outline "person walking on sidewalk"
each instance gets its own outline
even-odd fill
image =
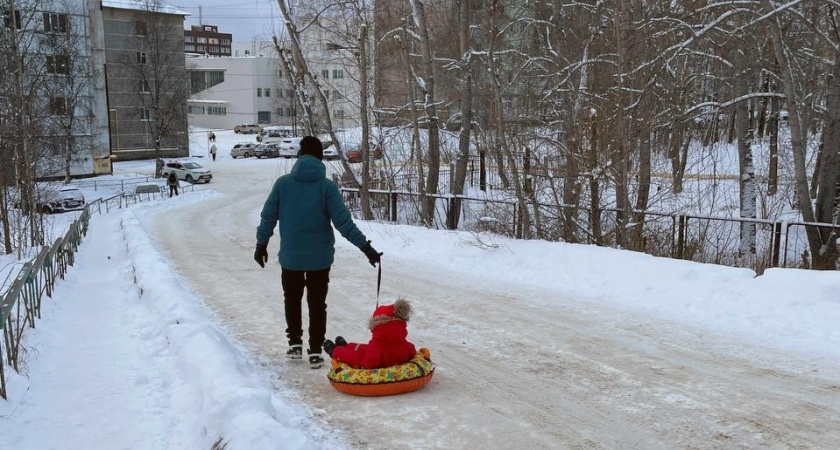
[[[167,182],[169,189],[169,193],[170,199],[173,195],[173,191],[175,196],[179,196],[178,191],[179,183],[176,175],[174,171],[173,171],[168,174]]]
[[[215,144],[213,144],[210,149],[210,153],[213,161],[215,161],[216,160],[217,148]]]
[[[330,269],[334,261],[335,237],[331,222],[342,236],[361,250],[374,268],[380,261],[382,253],[377,252],[355,224],[335,184],[326,178],[322,142],[315,137],[307,136],[300,141],[300,157],[289,174],[278,177],[261,211],[261,220],[256,232],[257,241],[254,259],[263,269],[268,261],[267,245],[278,222],[280,239],[279,259],[289,348],[286,355],[293,359],[302,359],[303,336],[301,303],[305,289],[309,314],[308,353],[310,368],[317,369],[323,365],[322,348],[325,339],[327,318],[326,305]]]

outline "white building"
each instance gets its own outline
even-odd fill
[[[231,129],[238,124],[279,124],[281,117],[277,113],[282,106],[284,114],[289,95],[279,77],[279,67],[275,58],[268,56],[250,56],[234,57],[196,57],[188,58],[187,65],[190,76],[191,96],[188,102],[188,111],[189,123],[195,126],[218,129]]]

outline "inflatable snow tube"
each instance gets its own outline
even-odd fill
[[[413,359],[405,364],[372,370],[352,368],[346,364],[331,360],[332,367],[327,376],[332,386],[339,391],[350,395],[363,396],[385,396],[406,393],[421,389],[431,381],[435,368],[430,359],[429,349],[421,348]]]

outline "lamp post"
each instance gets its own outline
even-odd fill
[[[373,215],[370,206],[370,196],[369,192],[370,180],[370,166],[369,131],[370,127],[368,119],[368,85],[367,62],[367,28],[366,24],[362,23],[360,29],[358,46],[343,46],[329,41],[326,45],[326,49],[331,51],[344,50],[355,50],[360,72],[360,108],[362,135],[361,141],[362,157],[362,181],[360,191],[360,197],[363,216],[366,220],[373,220]]]

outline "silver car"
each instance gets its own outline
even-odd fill
[[[255,154],[254,150],[258,145],[254,143],[238,143],[233,146],[230,152],[230,154],[233,159],[240,158],[247,158]]]

